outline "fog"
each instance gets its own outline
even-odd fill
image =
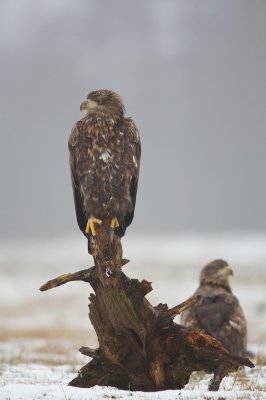
[[[116,0],[53,0],[0,0],[0,88],[0,131],[1,137],[0,172],[1,176],[0,233],[2,238],[47,236],[78,233],[69,171],[67,142],[72,125],[80,118],[79,106],[89,91],[101,88],[113,89],[123,97],[128,115],[133,117],[140,131],[142,142],[142,161],[135,217],[130,232],[137,234],[141,232],[148,233],[245,231],[265,231],[266,203],[266,134],[266,2],[239,0],[148,0],[144,1]]]

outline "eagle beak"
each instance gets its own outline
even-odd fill
[[[224,269],[224,274],[228,276],[230,275],[233,276],[233,270],[228,266],[227,265]]]
[[[94,108],[98,105],[97,102],[96,102],[92,100],[88,99],[84,101],[83,101],[80,106],[80,111],[88,110]]]

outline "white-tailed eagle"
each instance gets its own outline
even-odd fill
[[[200,296],[199,301],[191,307],[184,311],[181,315],[181,324],[190,327],[202,329],[206,333],[219,340],[222,344],[231,354],[242,357],[246,356],[247,336],[247,329],[245,316],[238,300],[234,295],[229,284],[229,276],[233,274],[232,270],[224,260],[214,260],[205,266],[202,270],[200,276],[200,285],[194,294]]]
[[[96,232],[95,226],[108,218],[110,222],[110,229],[111,233],[115,232],[118,236],[122,237],[133,219],[138,182],[141,150],[140,139],[137,128],[132,119],[124,116],[125,109],[122,100],[118,94],[109,90],[98,90],[90,93],[80,106],[80,110],[86,110],[86,116],[73,126],[69,141],[70,163],[72,183],[77,220],[79,227],[86,237],[95,236]]]

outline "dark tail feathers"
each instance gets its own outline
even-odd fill
[[[247,367],[254,368],[255,366],[248,358],[242,357],[241,357],[230,355],[231,359],[232,359],[240,365],[249,366]]]

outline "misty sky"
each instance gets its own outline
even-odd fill
[[[142,141],[142,164],[135,216],[130,233],[151,232],[157,233],[256,230],[266,230],[266,220],[266,0],[248,0],[90,0],[1,0],[0,5],[0,129],[1,139],[0,170],[1,178],[0,237],[32,237],[78,233],[78,227],[76,222],[69,170],[67,143],[71,128],[80,117],[79,106],[89,91],[101,88],[116,90],[124,99],[128,115],[132,116],[140,130]]]

